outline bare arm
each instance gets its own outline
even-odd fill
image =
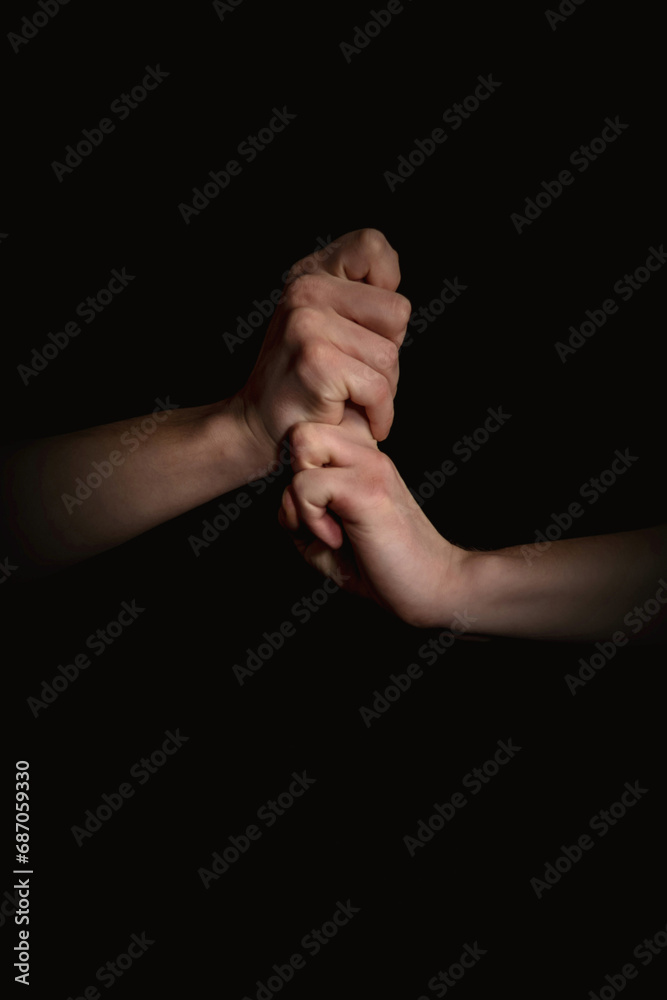
[[[35,568],[46,570],[68,565],[116,546],[259,475],[262,456],[244,424],[237,400],[232,399],[210,406],[166,410],[81,431],[33,441],[12,448],[4,455],[2,505],[9,531],[6,545],[19,551]]]
[[[339,423],[348,398],[366,409],[374,435],[381,441],[387,436],[393,419],[393,403],[398,377],[398,352],[410,314],[410,302],[395,291],[400,279],[397,254],[378,230],[366,229],[350,233],[295,264],[271,321],[257,363],[246,385],[233,398],[194,408],[159,409],[148,415],[15,446],[5,453],[3,463],[2,512],[7,525],[5,545],[15,553],[35,571],[53,570],[102,552],[247,482],[266,476],[292,424],[305,420]]]
[[[615,534],[507,548],[491,552],[468,551],[453,545],[440,535],[417,504],[389,457],[379,451],[363,414],[350,408],[340,426],[331,427],[315,423],[297,425],[292,433],[294,480],[285,492],[279,517],[308,562],[327,575],[341,574],[349,590],[371,598],[412,625],[510,637],[552,640],[581,640],[608,639],[621,630],[627,639],[657,635],[656,624],[665,624],[667,604],[667,525]],[[340,524],[328,515],[331,510],[340,518]]]
[[[663,623],[667,601],[667,525],[652,528],[555,542],[535,560],[527,561],[526,546],[516,546],[493,552],[468,552],[460,556],[463,594],[469,594],[470,614],[476,617],[475,632],[534,639],[577,640],[610,639],[615,632],[624,632],[619,642],[653,631],[659,622]]]

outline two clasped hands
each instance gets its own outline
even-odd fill
[[[32,442],[9,451],[5,459],[4,505],[23,553],[37,565],[53,570],[105,550],[253,480],[275,460],[287,435],[291,443],[293,478],[283,494],[278,518],[307,562],[326,575],[342,579],[346,589],[373,600],[412,626],[460,629],[461,620],[473,622],[476,634],[559,640],[629,639],[657,634],[667,606],[667,526],[556,541],[536,559],[525,559],[525,545],[488,552],[463,550],[440,535],[417,504],[390,458],[377,447],[391,431],[399,371],[398,356],[411,313],[410,301],[396,291],[400,281],[398,255],[378,230],[362,229],[338,238],[325,249],[294,264],[249,380],[235,396],[207,406],[173,410],[141,447],[118,463],[109,479],[77,506],[62,503],[74,480],[115,448],[141,417]]]
[[[283,308],[271,324],[253,375],[241,395],[248,424],[257,440],[266,444],[266,454],[274,454],[282,437],[289,431],[293,473],[292,483],[285,489],[278,517],[307,561],[324,574],[343,580],[345,588],[374,599],[413,626],[438,626],[447,615],[457,574],[452,563],[463,553],[440,536],[417,505],[390,458],[376,444],[386,439],[392,426],[399,373],[399,352],[411,313],[410,301],[396,292],[400,279],[398,256],[379,231],[361,230],[336,240],[337,247],[315,271],[309,258],[295,265],[285,291]]]
[[[492,552],[467,551],[450,543],[432,525],[411,494],[391,459],[376,446],[389,435],[398,378],[398,353],[411,313],[409,301],[395,291],[401,281],[397,255],[379,231],[361,230],[341,237],[338,249],[314,271],[312,259],[298,262],[285,296],[285,309],[274,318],[253,376],[242,393],[249,426],[274,451],[283,433],[290,431],[294,478],[283,494],[279,518],[307,562],[326,575],[340,576],[348,590],[373,599],[412,626],[460,629],[461,621],[480,634],[550,639],[609,638],[612,632],[624,629],[625,642],[639,631],[636,622],[652,626],[656,603],[667,605],[667,583],[660,582],[667,569],[667,533],[665,527],[557,542],[535,560],[525,559],[525,545]],[[272,368],[274,380],[268,392],[268,373]]]

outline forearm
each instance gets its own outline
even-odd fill
[[[241,404],[234,399],[201,407],[175,409],[27,443],[16,448],[5,457],[2,505],[14,545],[32,565],[52,569],[73,563],[113,547],[257,477],[263,461],[244,424]]]
[[[492,552],[466,552],[456,549],[459,585],[453,593],[443,593],[441,624],[461,630],[460,618],[476,619],[466,627],[475,633],[533,639],[586,641],[609,638],[618,629],[631,639],[645,629],[652,632],[659,621],[664,630],[667,595],[667,525],[654,528],[554,542],[541,552],[534,546],[516,546]]]

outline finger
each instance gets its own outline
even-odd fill
[[[411,303],[407,298],[399,293],[361,283],[347,281],[336,277],[334,281],[329,278],[329,287],[326,292],[326,301],[338,314],[381,336],[391,339],[398,347],[402,343],[412,311]]]
[[[279,515],[280,523],[288,530],[294,532],[298,531],[300,524],[298,512],[295,503],[291,487],[292,486],[288,486],[283,493]]]
[[[396,390],[388,378],[366,365],[348,357],[345,379],[349,399],[365,409],[372,434],[376,441],[384,441],[389,434],[394,418],[394,409],[393,400]]]
[[[399,374],[399,351],[396,343],[365,328],[337,314],[334,309],[330,308],[315,314],[310,327],[311,335],[316,331],[319,338],[330,343],[343,354],[356,359],[386,378],[390,384],[392,399],[396,393]],[[301,343],[307,340],[307,332],[301,335]],[[295,319],[302,323],[297,312]]]
[[[397,253],[391,246],[384,235],[378,229],[368,228],[352,232],[336,241],[342,244],[323,263],[323,269],[339,277],[354,281],[365,281],[370,284],[394,292],[400,282],[400,272]]]
[[[332,477],[335,472],[339,477],[344,470],[335,470],[328,468],[315,468],[295,475],[292,485],[290,500],[294,502],[299,521],[326,545],[334,549],[341,548],[344,536],[340,524],[336,522],[326,508],[333,501],[337,490],[336,481]],[[308,476],[307,483],[303,477]],[[339,480],[338,487],[343,486]]]
[[[343,353],[327,340],[309,341],[301,352],[301,362],[299,366],[299,376],[302,383],[310,388],[312,395],[323,404],[339,404],[349,399],[365,408],[373,435],[377,441],[385,440],[391,427],[394,413],[392,388],[387,377],[360,361]]]
[[[340,586],[351,592],[362,595],[364,592],[359,579],[358,570],[352,553],[345,548],[337,550],[333,550],[318,539],[305,540],[297,536],[293,536],[293,540],[297,549],[308,564],[326,577],[330,577]]]
[[[305,273],[295,276],[287,283],[281,302],[291,311],[305,306],[324,312],[328,306],[337,314],[381,336],[392,340],[397,346],[401,345],[411,314],[411,306],[409,300],[399,293],[359,282],[355,282],[321,271],[317,273]]]
[[[348,401],[345,406],[344,415],[339,428],[359,443],[377,447],[377,444],[372,436],[368,419],[364,409],[357,404]]]
[[[288,531],[295,542],[302,552],[315,540],[320,542],[306,524],[300,520],[293,496],[288,486],[284,493],[278,515],[279,522],[284,529]],[[329,537],[336,543],[333,547],[338,548],[342,541],[342,528],[341,531],[341,541],[339,541],[335,530],[331,530]],[[334,516],[327,512],[327,516],[332,520],[334,526],[340,527],[338,520]],[[330,548],[328,542],[326,547]]]
[[[346,405],[342,423],[338,425],[304,422],[298,424],[293,427],[290,435],[291,457],[292,468],[295,473],[307,469],[318,468],[326,466],[341,467],[356,465],[363,465],[365,455],[363,449],[369,448],[377,449],[377,444],[371,433],[369,422],[365,416],[351,406]]]
[[[279,520],[282,526],[290,531],[295,541],[299,540],[305,545],[311,542],[315,533],[301,517],[292,487],[288,487],[284,492],[279,513]],[[317,537],[324,541],[326,545],[335,549],[340,547],[343,541],[343,533],[339,522],[325,509],[318,512],[318,530]]]

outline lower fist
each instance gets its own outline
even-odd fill
[[[444,596],[456,590],[461,556],[466,554],[439,535],[413,498],[390,458],[378,449],[365,415],[349,405],[339,426],[300,422],[291,432],[294,479],[283,495],[279,520],[292,533],[295,543],[308,563],[326,575],[340,574],[349,579],[344,588],[371,598],[413,626],[434,627],[445,625]]]

